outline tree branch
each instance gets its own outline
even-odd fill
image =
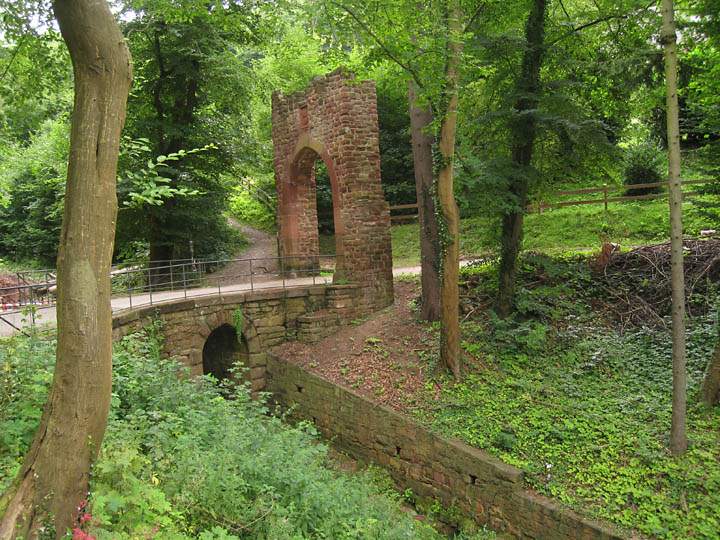
[[[472,25],[479,16],[483,11],[487,4],[481,1],[475,11],[470,18],[466,24],[463,29],[463,33],[467,32]]]
[[[9,71],[15,59],[25,42],[27,35],[21,37],[12,54],[0,78],[0,82],[2,82]]]
[[[613,20],[622,20],[630,18],[630,13],[615,13],[617,14],[607,15],[573,28],[568,32],[549,42],[547,46],[550,47],[571,36],[581,31],[599,24]],[[654,1],[645,6],[644,11],[655,5],[655,1]]]
[[[392,52],[385,44],[360,17],[355,14],[351,9],[344,5],[333,0],[330,0],[330,3],[343,10],[368,34],[393,62],[406,71],[413,79],[419,88],[423,88],[423,85],[419,76],[415,70],[409,64],[405,63]]]

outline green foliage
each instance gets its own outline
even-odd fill
[[[257,141],[252,137],[249,104],[254,85],[245,48],[258,41],[273,18],[261,10],[262,2],[230,2],[209,11],[204,3],[195,1],[179,3],[162,0],[139,0],[126,3],[125,8],[133,15],[123,26],[134,61],[136,82],[128,103],[127,133],[133,140],[144,139],[150,141],[150,157],[137,160],[133,172],[145,170],[151,173],[150,197],[145,197],[145,186],[133,191],[144,194],[140,201],[161,200],[161,204],[144,204],[142,209],[130,208],[119,216],[121,242],[142,240],[149,244],[153,258],[182,258],[190,255],[189,243],[193,241],[195,257],[229,257],[236,248],[236,236],[225,220],[229,187],[222,176],[233,169],[236,161],[247,155],[249,161],[258,154]],[[154,175],[153,168],[163,162],[162,181]],[[162,192],[158,200],[152,193],[158,186]],[[167,167],[170,156],[176,156],[171,167]],[[194,152],[189,149],[210,149],[213,151]]]
[[[124,199],[121,204],[123,207],[142,209],[145,205],[160,206],[165,200],[199,195],[201,191],[182,186],[174,187],[173,178],[181,172],[171,165],[180,161],[187,156],[204,152],[217,148],[214,144],[209,144],[203,147],[189,150],[181,150],[165,155],[159,155],[152,159],[147,159],[144,168],[131,166],[151,154],[150,141],[146,139],[130,140],[126,139],[122,154],[123,160],[128,162],[122,171],[122,175],[118,180],[118,195]]]
[[[0,159],[0,187],[2,194],[0,208],[0,252],[14,260],[27,259],[36,259],[47,265],[53,265],[56,257],[60,232],[63,208],[65,182],[67,171],[67,154],[69,150],[69,131],[67,122],[63,117],[56,120],[44,122],[37,133],[33,135],[27,145],[9,145]]]
[[[19,469],[23,455],[31,441],[40,418],[47,395],[47,389],[52,379],[52,368],[54,364],[54,343],[43,339],[19,337],[3,340],[0,350],[0,493],[4,492],[14,478]]]
[[[569,251],[597,251],[604,241],[617,242],[624,248],[669,240],[669,216],[666,199],[655,200],[617,203],[611,203],[606,213],[602,204],[575,206],[550,210],[541,214],[533,213],[525,216],[525,227],[526,233],[523,244],[524,250],[548,253],[561,253]],[[497,248],[492,217],[478,216],[461,219],[461,252],[465,257],[496,253]],[[718,218],[710,209],[716,205],[716,197],[711,193],[702,197],[694,197],[684,203],[684,228],[687,235],[698,235],[701,230],[718,227]],[[417,265],[419,261],[419,245],[417,224],[395,226],[391,229],[394,263],[397,267]]]
[[[268,416],[265,406],[250,399],[247,387],[222,388],[208,378],[191,379],[175,361],[162,358],[157,325],[142,333],[127,337],[115,348],[113,398],[108,428],[100,459],[93,468],[91,486],[91,532],[101,539],[131,539],[151,537],[162,539],[311,538],[355,539],[439,539],[439,534],[400,509],[400,496],[390,490],[386,481],[377,484],[378,473],[346,475],[329,468],[327,450],[309,425],[288,426],[279,418]],[[0,490],[8,486],[37,425],[51,375],[54,347],[53,340],[17,338],[2,341],[0,354]]]
[[[244,332],[245,324],[245,320],[243,312],[242,307],[238,307],[233,313],[233,325],[235,329],[238,336],[242,336]]]
[[[524,287],[524,312],[505,322],[484,316],[463,324],[464,349],[478,361],[461,384],[445,380],[439,401],[434,391],[428,393],[417,414],[436,429],[486,450],[525,471],[527,485],[591,516],[603,518],[653,538],[716,538],[720,525],[720,409],[708,410],[697,404],[697,391],[714,344],[715,317],[696,318],[688,325],[688,368],[691,402],[687,418],[691,450],[682,458],[672,457],[667,449],[671,409],[672,362],[670,336],[665,330],[627,329],[623,333],[598,323],[598,314],[592,311],[593,287],[586,263],[532,257],[522,260],[534,282]],[[496,287],[493,264],[463,271],[474,276],[479,296],[492,298]]]
[[[256,182],[247,178],[232,188],[229,200],[229,209],[231,216],[239,221],[268,232],[273,232],[275,228],[275,222],[276,204],[274,198],[270,193],[274,192],[274,178],[266,179]]]
[[[646,140],[633,145],[626,149],[625,154],[625,166],[623,180],[624,185],[629,187],[625,194],[630,196],[657,193],[661,192],[662,188],[658,187],[632,188],[633,185],[639,184],[658,183],[663,182],[665,176],[662,171],[662,165],[664,164],[663,151],[659,143],[651,140]]]

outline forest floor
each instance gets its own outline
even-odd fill
[[[414,314],[412,306],[417,292],[415,281],[404,280],[395,282],[395,304],[365,320],[344,327],[318,344],[307,344],[299,342],[290,342],[280,345],[274,352],[338,384],[352,388],[360,394],[402,411],[407,411],[409,401],[425,384],[427,371],[420,359],[424,354],[434,354],[436,338],[431,327],[420,322]]]
[[[673,458],[667,450],[671,405],[671,347],[667,318],[669,306],[663,275],[669,273],[665,246],[652,246],[615,256],[601,272],[592,270],[587,257],[524,254],[519,274],[518,314],[510,320],[498,320],[490,310],[495,293],[495,263],[489,262],[468,266],[461,273],[462,339],[465,367],[462,382],[454,382],[441,367],[437,353],[438,327],[418,320],[419,282],[410,275],[396,281],[396,300],[394,305],[315,344],[288,343],[276,348],[275,353],[359,394],[411,416],[433,430],[477,446],[524,471],[527,486],[594,518],[606,519],[644,536],[659,538],[716,538],[720,527],[720,406],[708,411],[697,402],[698,389],[716,339],[715,303],[720,267],[718,240],[688,245],[691,318],[687,330],[689,391],[688,430],[691,448],[684,458]]]

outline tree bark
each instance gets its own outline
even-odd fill
[[[701,391],[702,400],[709,408],[720,403],[720,337],[716,343],[713,355],[708,365]]]
[[[671,437],[670,438],[670,449],[673,455],[683,455],[687,449],[686,422],[687,381],[686,366],[685,319],[685,297],[683,253],[682,201],[679,112],[677,90],[677,75],[678,65],[673,0],[662,0],[662,14],[663,24],[661,34],[661,41],[664,47],[665,59],[668,153],[669,167],[669,194],[671,237],[672,332],[673,382]]]
[[[509,187],[513,209],[505,213],[502,220],[501,245],[501,259],[499,271],[498,296],[496,306],[497,314],[501,317],[506,317],[512,312],[514,304],[517,263],[523,237],[524,216],[528,198],[529,180],[528,173],[532,163],[534,145],[537,132],[537,122],[535,112],[539,102],[540,82],[540,73],[545,51],[544,41],[545,35],[545,24],[548,0],[535,0],[528,17],[525,32],[526,47],[523,57],[521,74],[516,85],[517,100],[514,108],[515,112],[511,125],[513,170]]]
[[[415,83],[410,81],[408,93],[414,170],[420,234],[421,262],[421,283],[422,289],[421,318],[428,321],[436,321],[440,319],[440,297],[439,278],[440,242],[434,202],[432,148],[434,141],[433,135],[427,131],[433,120],[433,115],[430,107],[420,107],[417,102]]]
[[[448,54],[445,79],[445,104],[438,145],[441,159],[437,181],[437,194],[442,223],[440,223],[442,256],[440,301],[441,309],[441,341],[440,354],[441,360],[452,372],[457,380],[461,375],[461,363],[459,316],[459,211],[455,200],[453,186],[455,145],[457,121],[457,111],[461,60],[463,45],[462,37],[461,12],[458,0],[448,0]]]
[[[62,538],[76,521],[78,506],[87,495],[89,471],[103,440],[111,396],[112,336],[109,275],[113,248],[117,206],[115,183],[120,136],[125,117],[126,102],[131,80],[130,56],[118,26],[106,2],[95,0],[56,0],[54,11],[71,56],[74,70],[75,97],[64,213],[58,261],[58,299],[57,306],[58,336],[55,373],[40,425],[19,474],[11,488],[0,501],[0,539],[34,538],[54,529],[56,538]]]
[[[160,21],[152,31],[153,51],[158,69],[157,79],[152,86],[153,92],[153,105],[157,119],[157,141],[156,150],[159,155],[167,155],[178,152],[188,146],[186,135],[195,120],[195,113],[198,103],[198,93],[201,77],[201,67],[198,60],[189,61],[189,69],[178,70],[166,67],[166,59],[160,38],[167,29],[165,21]],[[146,212],[149,230],[150,286],[161,288],[171,282],[171,273],[164,267],[170,264],[175,252],[175,243],[170,237],[163,217],[171,214],[178,201],[173,198],[164,199],[160,206],[148,208]],[[163,92],[168,92],[173,99],[172,104],[168,110],[163,99]],[[178,183],[177,173],[170,176],[171,186],[176,187]],[[182,159],[175,162],[175,168],[182,166]]]

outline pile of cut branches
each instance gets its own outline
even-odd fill
[[[596,270],[598,284],[606,295],[606,302],[623,326],[629,323],[635,325],[667,325],[667,318],[671,313],[671,252],[669,243],[639,247],[627,252],[613,254],[602,270]],[[706,314],[713,304],[720,281],[720,239],[686,240],[684,244],[684,261],[686,296],[686,305],[688,316],[693,317]]]

